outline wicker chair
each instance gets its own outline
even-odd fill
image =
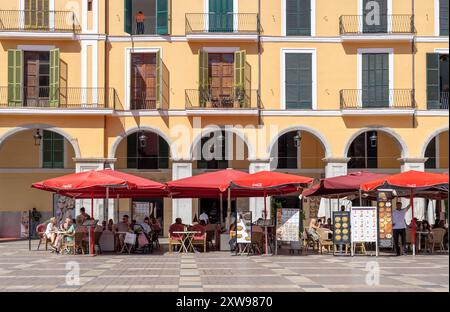
[[[254,253],[255,252],[257,251],[260,254],[262,254],[262,252],[264,244],[264,233],[262,232],[253,232],[252,234],[251,241],[251,245],[253,249]]]
[[[433,240],[431,244],[432,245],[431,250],[433,252],[437,246],[440,250],[440,251],[444,251],[445,250],[444,245],[444,237],[446,233],[446,230],[441,228],[434,228],[436,229],[432,229],[433,236]]]
[[[312,248],[314,252],[316,248],[319,249],[320,247],[320,242],[313,239],[312,237],[308,232],[308,228],[305,228],[304,234],[304,238],[305,236],[306,238],[304,241],[305,249],[306,253],[309,247],[313,247]]]
[[[174,245],[175,246],[179,246],[181,247],[183,240],[183,236],[180,234],[176,234],[172,232],[180,232],[184,231],[185,228],[184,225],[180,224],[173,224],[169,229],[169,235],[168,240],[169,248],[169,252],[172,253]]]
[[[319,248],[321,255],[323,252],[323,248],[327,249],[328,253],[329,251],[330,253],[333,246],[333,240],[328,238],[328,234],[329,232],[322,229],[318,229],[317,231],[320,236],[319,244]]]
[[[77,254],[77,250],[81,248],[82,254],[85,254],[84,239],[83,241],[84,236],[84,232],[76,232],[71,234],[66,235],[64,236],[69,237],[74,238],[68,241],[64,239],[64,243],[63,248],[73,252],[74,255]]]
[[[46,226],[46,224],[45,223],[37,225],[36,229],[36,233],[38,234],[39,239],[39,243],[37,249],[38,251],[41,245],[41,244],[45,244],[45,250],[48,250],[48,243],[52,242],[51,241],[45,234]]]
[[[201,225],[195,225],[191,227],[190,226],[189,231],[195,231],[200,233],[194,235],[192,242],[192,245],[198,245],[203,246],[203,251],[206,252],[207,242],[207,236],[205,231],[205,227]]]

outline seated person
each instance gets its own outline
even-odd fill
[[[105,219],[102,223],[102,231],[106,230],[107,228],[107,222]]]
[[[52,217],[47,225],[45,233],[46,237],[50,240],[51,244],[51,248],[52,248],[54,252],[57,248],[54,245],[57,237],[57,233],[58,229],[56,223],[57,225],[57,221],[55,217]]]
[[[155,217],[151,217],[150,220],[150,226],[152,230],[153,231],[157,233],[160,233],[161,229],[161,226],[159,222]]]
[[[315,218],[312,218],[310,222],[308,229],[307,227],[307,232],[310,237],[316,242],[317,242],[320,240],[320,236],[317,232],[318,229],[320,228],[319,223]]]
[[[144,220],[144,222],[140,224],[143,229],[145,233],[146,234],[148,235],[151,231],[152,230],[150,225],[150,221],[149,217],[145,217]]]
[[[69,227],[64,236],[64,240],[67,242],[70,242],[74,240],[73,234],[76,232],[77,225],[76,224],[74,221],[75,220],[72,220]]]
[[[107,227],[108,230],[112,232],[114,228],[114,224],[113,219],[109,219]]]
[[[80,208],[80,213],[76,218],[76,223],[77,225],[81,225],[89,218],[90,220],[90,216],[85,212],[85,208],[83,207]]]
[[[230,238],[229,242],[230,248],[231,253],[232,253],[236,250],[237,244],[236,227],[235,223],[230,226]]]
[[[59,252],[61,247],[64,235],[72,224],[72,219],[70,218],[66,218],[63,223],[62,222],[59,229],[60,231],[60,233],[58,233],[54,244],[54,247],[56,247],[56,252]]]
[[[171,237],[177,237],[180,235],[176,234],[173,234],[173,232],[180,232],[184,231],[185,226],[182,223],[182,219],[180,218],[176,218],[174,224],[170,225],[169,229],[169,233]]]
[[[130,232],[130,228],[129,217],[128,215],[124,215],[121,222],[118,223],[116,227],[116,232],[120,232],[118,236],[118,238],[116,242],[116,247],[118,250],[122,250],[125,238],[125,232]]]

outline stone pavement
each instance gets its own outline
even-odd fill
[[[182,291],[210,292],[271,291],[304,292],[357,291],[398,291],[415,292],[420,291],[449,292],[449,254],[441,254],[397,257],[383,256],[377,258],[364,256],[346,257],[337,257],[313,254],[303,255],[257,256],[232,256],[227,252],[213,252],[184,255],[170,254],[162,250],[150,255],[133,254],[129,255],[106,254],[94,257],[53,254],[47,251],[35,251],[38,242],[33,241],[33,251],[28,252],[28,241],[0,243],[0,291],[24,291],[31,292],[42,291],[63,292],[81,291],[85,292],[100,291],[128,291],[132,292],[151,291],[177,292]],[[79,285],[73,285],[74,268],[79,264]],[[375,286],[377,278],[372,269],[379,266],[379,284]]]

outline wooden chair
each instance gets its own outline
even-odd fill
[[[431,244],[431,251],[434,252],[436,246],[437,247],[441,250],[439,251],[443,251],[445,250],[444,245],[444,237],[446,233],[446,230],[441,228],[434,228],[436,229],[432,229],[433,236],[433,240]]]
[[[84,236],[84,232],[74,232],[76,233],[65,235],[65,236],[63,243],[64,244],[62,249],[68,249],[70,253],[71,250],[75,256],[76,255],[78,249],[81,249],[83,255],[85,254],[84,239],[83,241]],[[72,239],[68,241],[65,238],[67,237],[71,237]]]
[[[307,251],[309,247],[313,247],[312,248],[314,252],[316,248],[316,246],[318,250],[320,247],[320,242],[317,241],[313,239],[311,235],[308,232],[308,228],[306,228],[304,232],[304,237],[306,237],[306,239],[304,241],[305,251]]]
[[[328,238],[328,234],[329,232],[322,229],[318,229],[317,231],[320,237],[319,244],[320,253],[323,254],[323,248],[325,248],[328,252],[329,253],[331,252],[331,248],[333,247],[333,240]]]
[[[205,227],[206,237],[206,241],[207,245],[210,249],[217,249],[217,239],[216,235],[217,231],[217,225],[215,224],[207,224]]]
[[[194,225],[187,230],[192,231],[196,231],[200,233],[194,235],[192,242],[192,245],[198,245],[203,246],[203,251],[206,252],[206,245],[207,247],[206,236],[205,227],[201,225]]]
[[[36,229],[36,233],[38,234],[39,239],[39,243],[37,249],[38,251],[41,245],[41,244],[45,244],[45,250],[48,250],[48,243],[52,242],[51,241],[45,234],[45,232],[47,224],[44,223],[42,224],[37,225]]]
[[[259,254],[263,254],[262,253],[264,242],[264,233],[262,232],[256,231],[258,232],[252,232],[251,243],[252,249],[255,251],[253,252],[257,251]]]
[[[156,248],[160,248],[159,237],[160,231],[152,231],[151,234],[151,240],[152,248],[153,250],[153,246],[154,244]]]
[[[173,224],[169,230],[168,245],[169,243],[169,251],[171,254],[173,250],[173,246],[180,246],[180,248],[183,241],[183,236],[180,234],[176,234],[172,232],[179,232],[184,231],[184,225],[180,224]]]
[[[412,230],[411,228],[407,228],[405,232],[405,242],[402,242],[402,246],[408,248],[408,250],[412,250]]]

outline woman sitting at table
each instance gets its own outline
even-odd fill
[[[307,234],[316,242],[318,242],[320,240],[320,236],[317,231],[320,227],[319,222],[314,218],[312,218],[310,222],[309,226],[307,229]]]
[[[58,228],[57,227],[57,222],[55,217],[52,217],[47,225],[45,233],[45,236],[50,240],[51,244],[50,246],[54,252],[57,248],[54,246],[55,240],[56,242]]]
[[[64,235],[71,225],[72,223],[72,219],[70,218],[66,218],[64,221],[59,227],[56,238],[54,244],[55,249],[56,247],[56,252],[59,253],[63,239]]]

